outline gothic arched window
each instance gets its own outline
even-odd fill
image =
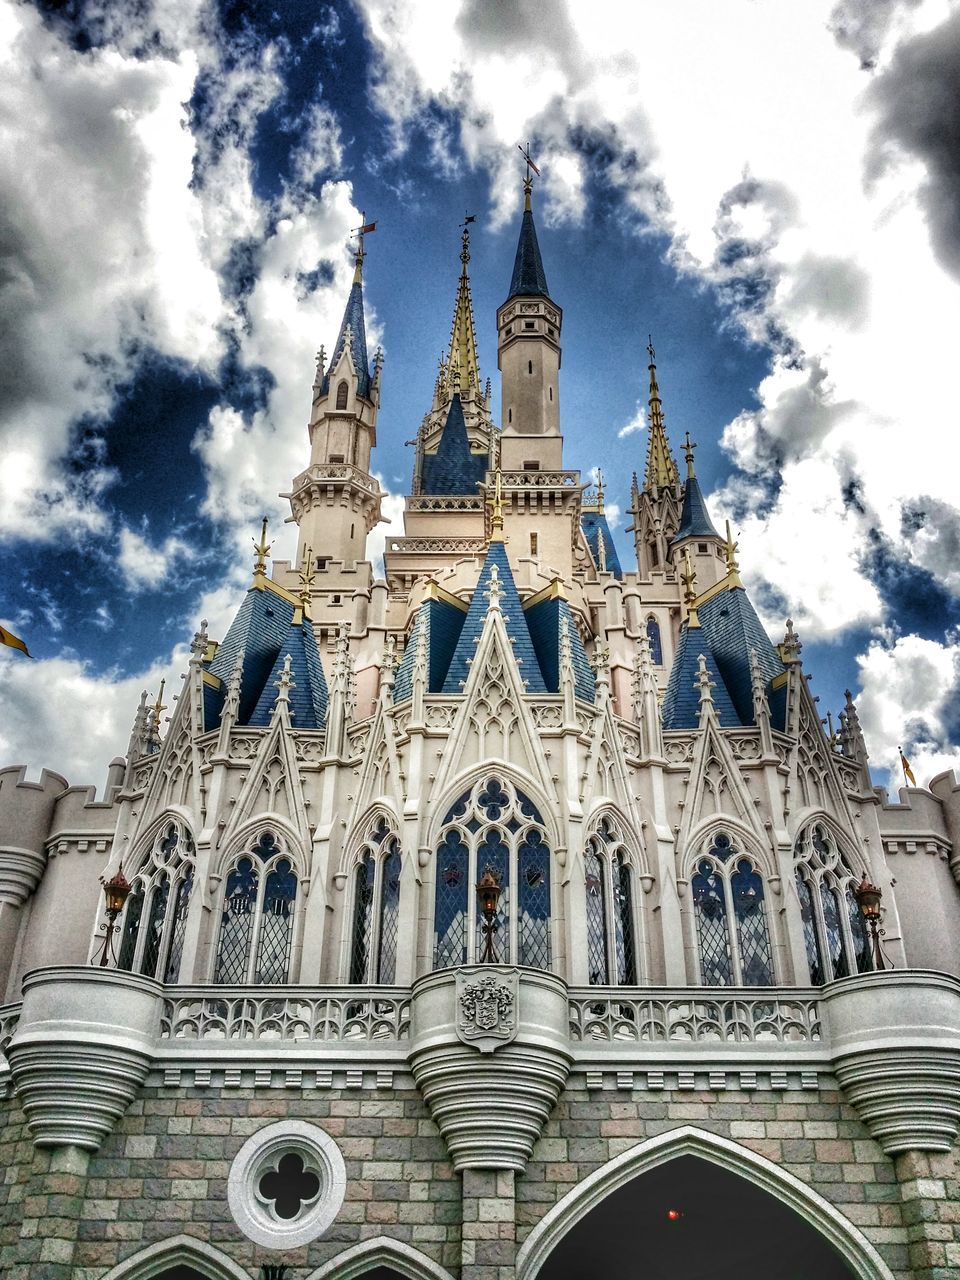
[[[663,657],[660,627],[655,617],[649,616],[646,622],[646,633],[649,644],[652,665],[657,666],[663,665]]]
[[[338,383],[336,397],[336,410],[345,410],[347,407],[349,387],[346,380],[342,380]]]
[[[873,965],[865,923],[855,896],[857,877],[852,873],[829,828],[818,823],[804,830],[798,838],[795,851],[796,870],[795,881],[800,904],[805,946],[811,982],[816,985],[860,972],[870,971]]]
[[[382,817],[377,817],[361,849],[354,875],[353,931],[350,970],[350,982],[355,983],[391,984],[395,982],[399,919],[401,857],[399,840]]]
[[[771,985],[775,982],[772,950],[765,910],[764,882],[752,859],[738,850],[725,832],[718,832],[713,836],[696,865],[691,884],[701,975],[704,985]]]
[[[297,890],[297,875],[281,839],[271,831],[264,831],[256,837],[252,845],[233,861],[226,877],[217,945],[214,979],[216,983],[248,983],[281,984],[288,981]]]
[[[543,820],[533,803],[506,778],[491,776],[481,780],[453,805],[445,817],[437,848],[434,935],[434,967],[439,969],[478,961],[482,953],[482,918],[475,891],[476,883],[489,866],[501,885],[493,944],[497,961],[549,969],[551,961],[550,914],[551,909],[550,852]]]
[[[191,836],[180,822],[172,821],[162,826],[133,881],[124,916],[118,958],[118,967],[171,983],[178,981],[185,937],[188,911],[193,884],[195,850]]]
[[[591,985],[631,985],[637,982],[636,948],[633,919],[633,892],[627,853],[622,840],[611,819],[603,817],[596,832],[587,840],[585,852],[585,878],[587,925],[588,979]]]

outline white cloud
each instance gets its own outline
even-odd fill
[[[941,644],[915,636],[904,636],[889,644],[875,642],[858,658],[861,690],[857,705],[873,768],[889,770],[889,787],[893,791],[904,784],[898,749],[902,745],[919,785],[924,785],[937,773],[954,768],[960,777],[960,746],[950,746],[948,739],[951,726],[955,728],[960,700],[960,644]]]
[[[622,439],[646,428],[646,406],[638,400],[634,414],[630,421],[618,430],[617,434],[618,438]]]
[[[161,545],[152,545],[142,536],[124,525],[120,531],[117,564],[124,578],[126,586],[132,591],[158,587],[169,575],[178,561],[193,558],[191,548],[179,538],[173,536],[167,537]]]
[[[403,525],[404,499],[402,495],[388,492],[382,503],[382,514],[385,521],[374,528],[367,537],[366,555],[373,563],[375,576],[383,578],[384,574],[383,556],[386,542],[388,538],[403,536],[404,529]],[[385,491],[387,486],[382,475],[377,474],[376,478]]]

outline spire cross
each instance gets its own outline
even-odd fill
[[[273,543],[267,543],[266,538],[268,523],[268,516],[263,516],[260,540],[252,539],[255,549],[254,574],[264,575],[266,571],[266,558],[272,547]]]
[[[688,478],[692,478],[695,474],[694,469],[694,465],[693,452],[697,446],[691,439],[688,430],[685,434],[683,446],[683,450],[688,470]]]

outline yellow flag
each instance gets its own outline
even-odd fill
[[[33,657],[29,653],[26,643],[13,633],[0,626],[0,643],[20,651],[28,657]]]
[[[915,777],[909,762],[902,751],[902,748],[898,748],[901,763],[905,779],[908,782],[913,786],[917,785]]]

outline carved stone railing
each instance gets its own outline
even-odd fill
[[[480,496],[439,496],[422,495],[414,497],[409,497],[406,502],[406,510],[411,511],[482,511],[484,507],[484,499]]]
[[[435,552],[476,553],[484,551],[488,545],[486,539],[479,537],[441,537],[404,537],[389,539],[387,550],[394,552]]]
[[[380,486],[376,479],[351,464],[343,463],[316,463],[309,467],[295,478],[292,486],[293,494],[281,495],[287,497],[296,496],[301,489],[312,483],[347,481],[374,496],[383,496]]]
[[[303,1042],[406,1040],[409,1036],[410,992],[395,988],[285,988],[271,992],[268,988],[218,987],[172,987],[164,993],[161,1011],[160,1040],[279,1041]]]
[[[747,993],[742,989],[714,994],[686,989],[657,989],[631,994],[628,988],[572,988],[569,1002],[570,1034],[572,1042],[606,1042],[611,1044],[702,1043],[706,1044],[817,1043],[823,1038],[818,1000],[811,998],[809,990],[799,991],[758,989]]]
[[[505,471],[500,474],[503,488],[555,488],[559,487],[572,489],[580,487],[579,473],[575,471],[529,471],[511,472]]]

